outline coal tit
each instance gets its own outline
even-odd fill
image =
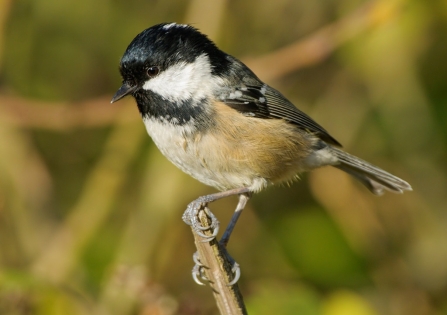
[[[207,238],[197,219],[199,208],[214,200],[231,195],[239,195],[239,203],[230,225],[221,240],[226,244],[236,221],[251,194],[273,184],[293,181],[302,172],[329,165],[349,173],[363,184],[373,193],[379,195],[385,190],[401,193],[412,188],[407,182],[340,149],[340,144],[321,126],[297,108],[278,91],[264,83],[242,62],[217,48],[215,44],[196,29],[188,25],[171,23],[155,25],[138,34],[128,47],[121,60],[120,67],[123,83],[112,99],[113,103],[128,95],[132,95],[135,99],[147,131],[160,151],[174,164],[183,171],[205,184],[216,188],[222,192],[198,198],[190,204],[183,218],[200,235]]]

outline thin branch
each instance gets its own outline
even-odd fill
[[[127,178],[127,169],[130,163],[135,159],[139,146],[145,135],[142,129],[132,124],[127,124],[117,120],[115,127],[104,146],[104,152],[85,181],[83,188],[77,201],[62,224],[59,225],[52,238],[43,248],[31,267],[34,273],[55,283],[63,283],[78,260],[82,250],[109,214],[114,204],[117,193]],[[128,108],[122,108],[120,117],[126,122]]]
[[[320,62],[328,57],[340,46],[356,36],[379,24],[384,23],[393,18],[398,9],[382,1],[367,3],[342,19],[323,27],[306,37],[266,55],[253,58],[244,58],[243,61],[261,78],[266,81],[273,80],[305,67],[311,66]],[[124,105],[120,103],[110,104],[111,95],[75,104],[59,103],[48,104],[17,97],[9,97],[0,95],[0,122],[12,123],[21,127],[41,128],[62,131],[80,127],[88,128],[106,126],[116,121],[119,110]],[[134,115],[131,120],[139,120],[139,115]]]
[[[327,25],[307,36],[291,44],[269,53],[263,56],[259,56],[254,58],[246,58],[244,61],[261,79],[267,81],[276,79],[302,68],[312,66],[319,63],[327,58],[338,48],[343,44],[376,25],[385,22],[393,17],[397,9],[387,4],[380,1],[372,1],[364,4],[342,19]],[[380,12],[388,10],[392,14],[387,15],[380,19]]]
[[[12,1],[10,0],[2,0],[4,1],[0,1],[0,71],[1,71],[3,63],[3,54],[5,45],[4,42],[5,32],[7,20],[8,20],[12,6]]]
[[[203,264],[206,277],[207,278],[212,289],[215,300],[221,314],[224,315],[242,315],[247,313],[240,290],[237,284],[229,286],[228,284],[233,280],[234,276],[232,269],[232,264],[229,260],[224,249],[219,244],[217,240],[215,239],[210,242],[203,242],[203,239],[193,231],[193,233],[200,261]],[[199,213],[199,218],[203,227],[210,227],[211,220],[203,209]],[[212,231],[207,230],[203,233],[211,235]]]
[[[39,128],[60,131],[68,131],[77,128],[88,128],[108,126],[117,122],[126,123],[141,120],[136,110],[126,110],[126,118],[121,117],[123,113],[123,107],[135,106],[131,100],[123,100],[125,104],[121,103],[116,103],[110,104],[111,96],[106,96],[77,103],[56,102],[52,103],[27,99],[22,97],[15,97],[0,95],[0,122],[18,126],[25,128]]]

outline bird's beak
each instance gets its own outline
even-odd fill
[[[123,83],[123,84],[118,90],[113,97],[111,101],[111,103],[113,103],[130,94],[138,87],[136,86],[131,86],[128,84],[127,83]]]

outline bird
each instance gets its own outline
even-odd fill
[[[198,198],[189,204],[182,218],[207,242],[217,237],[218,219],[210,211],[212,236],[206,235],[197,217],[199,210],[218,199],[234,195],[240,197],[234,214],[220,242],[226,246],[237,220],[250,197],[271,185],[292,182],[298,178],[299,174],[325,166],[332,166],[350,174],[374,194],[380,195],[385,191],[400,193],[413,189],[407,182],[341,149],[341,145],[321,126],[292,103],[278,91],[262,81],[243,62],[219,49],[207,36],[191,25],[172,23],[161,23],[145,29],[131,41],[120,61],[119,70],[122,77],[122,84],[112,99],[112,103],[130,94],[134,98],[148,134],[164,156],[181,170],[206,185],[216,188],[219,192]]]

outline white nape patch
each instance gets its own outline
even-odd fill
[[[168,29],[176,25],[176,23],[169,23],[171,24],[167,24],[163,26],[163,29],[167,30]]]
[[[265,103],[266,100],[265,97],[260,97],[259,100],[260,103]]]
[[[181,24],[173,23],[169,23],[171,24],[167,24],[163,26],[163,29],[167,30],[168,29],[169,29],[175,26],[184,28],[189,26],[186,24]]]
[[[191,99],[198,100],[206,97],[213,93],[215,81],[211,74],[211,66],[209,58],[206,54],[202,54],[192,63],[181,62],[170,67],[161,72],[158,76],[150,79],[143,84],[143,89],[153,91],[166,99],[173,102],[184,101]]]

